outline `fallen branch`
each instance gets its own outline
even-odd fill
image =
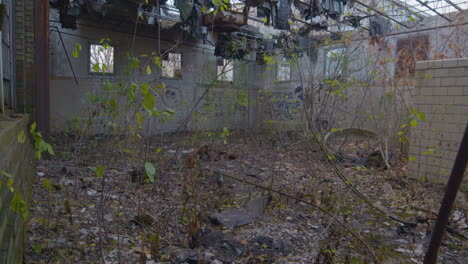
[[[313,207],[317,209],[323,213],[327,215],[340,225],[347,231],[364,245],[367,249],[371,255],[375,263],[378,263],[378,260],[372,249],[370,247],[364,240],[364,239],[355,232],[349,228],[345,223],[339,220],[331,213],[321,207],[314,204],[310,202],[305,200],[283,192],[252,182],[233,176],[217,170],[205,169],[201,169],[209,172],[214,172],[217,174],[221,174],[226,177],[250,185],[269,191],[288,198],[304,203]]]

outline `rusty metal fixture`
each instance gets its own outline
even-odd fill
[[[247,24],[248,17],[244,13],[236,12],[231,10],[227,10],[223,11],[219,10],[216,12],[212,12],[208,13],[203,16],[203,26],[207,26],[209,30],[213,30],[215,32],[234,32],[239,30],[243,26]]]

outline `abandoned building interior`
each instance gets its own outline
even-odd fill
[[[313,264],[356,263],[468,263],[468,182],[466,169],[468,160],[468,0],[34,0],[0,0],[0,75],[0,263],[309,263]]]

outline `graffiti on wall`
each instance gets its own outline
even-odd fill
[[[284,92],[273,92],[271,98],[270,98],[272,114],[274,119],[279,120],[292,120],[297,119],[299,113],[298,111],[302,105],[304,96],[303,94],[303,90],[302,86],[298,86],[294,91]]]
[[[173,108],[177,106],[181,101],[182,103],[182,96],[180,91],[179,88],[175,87],[168,87],[165,94],[161,96],[161,100],[164,105],[164,106]]]

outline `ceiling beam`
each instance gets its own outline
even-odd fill
[[[434,12],[435,13],[449,22],[454,22],[451,20],[447,17],[439,12],[435,9],[431,7],[426,3],[420,0],[415,0],[418,2],[422,5],[426,7],[430,10]]]
[[[400,22],[384,13],[380,11],[375,9],[364,3],[357,0],[355,0],[355,2],[367,8],[372,10],[381,15],[385,17],[402,26],[406,28],[410,28],[408,26]]]
[[[423,16],[419,14],[414,11],[411,10],[408,6],[408,5],[402,3],[395,0],[388,0],[392,3],[399,7],[404,9],[410,13],[411,14],[413,14],[419,17],[419,18],[423,18]],[[451,0],[447,0],[449,1]]]
[[[445,0],[447,3],[451,5],[459,11],[463,11],[463,9],[458,6],[458,5],[454,3],[450,0]]]

